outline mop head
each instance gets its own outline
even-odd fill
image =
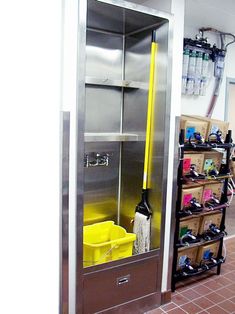
[[[136,235],[136,240],[134,243],[134,254],[139,254],[147,252],[150,250],[150,231],[151,219],[149,218],[145,215],[138,212],[136,212],[135,215],[134,222],[133,231]]]

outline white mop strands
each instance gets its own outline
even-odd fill
[[[145,215],[138,212],[136,212],[135,215],[134,222],[133,231],[136,235],[136,240],[134,243],[134,254],[139,254],[147,252],[150,250],[150,234],[151,218],[149,218]]]

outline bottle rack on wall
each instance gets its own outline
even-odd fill
[[[184,130],[181,130],[179,138],[179,145],[180,157],[177,182],[178,188],[175,215],[175,225],[174,248],[172,274],[172,291],[175,291],[177,282],[192,276],[197,276],[215,267],[218,276],[220,273],[221,265],[225,260],[222,254],[223,246],[223,238],[226,233],[225,228],[225,223],[226,209],[229,205],[227,196],[228,192],[228,183],[230,176],[229,161],[232,147],[234,146],[231,136],[231,130],[229,130],[224,143],[211,143],[207,142],[202,144],[192,143],[185,143],[185,137]],[[214,176],[205,176],[197,180],[188,178],[186,179],[184,175],[183,166],[185,152],[199,153],[217,150],[215,149],[219,149],[224,152],[225,160],[218,175]],[[182,210],[182,189],[194,187],[202,187],[206,184],[214,183],[219,181],[223,187],[223,192],[221,196],[219,204],[209,208],[202,204],[199,212],[195,212],[188,211],[184,212]],[[191,222],[196,218],[201,222],[203,218],[209,220],[209,218],[204,218],[212,214],[220,214],[221,219],[219,228],[205,233],[199,233],[195,236],[189,236],[189,240],[187,239],[188,235],[186,231],[186,237],[182,236],[182,227],[180,230],[180,227],[184,221]],[[210,247],[210,245],[218,246],[216,256],[209,255],[212,253],[205,249],[204,254],[208,254],[206,261],[202,262],[198,260],[198,254],[205,248]],[[191,259],[187,256],[191,254],[195,257],[194,263],[191,263]],[[213,228],[213,224],[211,224],[209,228]],[[182,241],[183,237],[187,241]]]

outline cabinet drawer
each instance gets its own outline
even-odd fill
[[[159,256],[155,256],[150,258],[141,260],[131,263],[96,272],[90,273],[84,275],[84,313],[89,314],[104,310],[123,303],[157,292],[158,271],[159,263]]]

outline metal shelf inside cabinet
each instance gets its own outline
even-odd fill
[[[85,83],[88,85],[104,86],[109,87],[131,88],[136,89],[143,89],[147,90],[148,88],[148,83],[135,81],[129,80],[120,80],[105,78],[99,78],[86,76]]]
[[[84,138],[85,142],[133,142],[142,141],[144,140],[144,136],[141,136],[137,134],[121,133],[85,133],[85,137]]]

